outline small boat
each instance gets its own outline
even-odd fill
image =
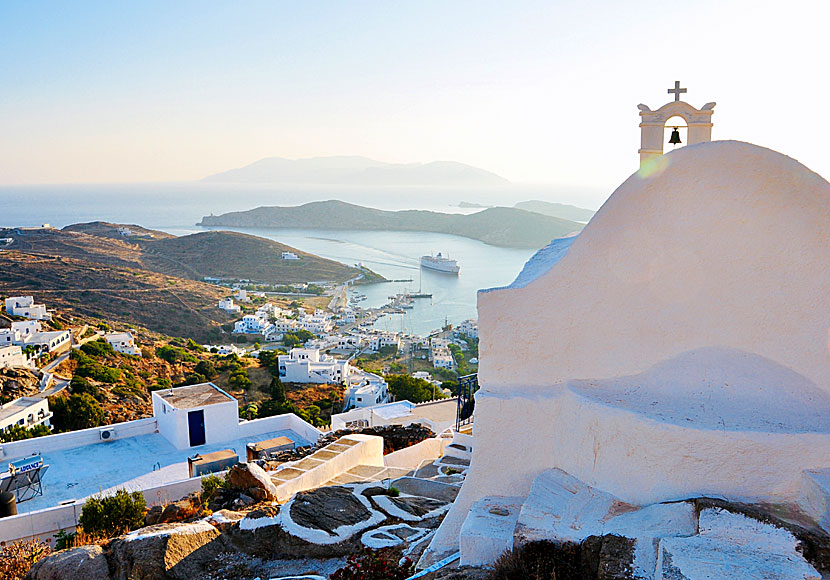
[[[443,272],[454,274],[458,274],[460,270],[456,260],[445,257],[440,252],[435,256],[422,256],[420,259],[420,263],[421,267]]]

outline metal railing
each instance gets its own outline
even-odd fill
[[[474,394],[479,388],[477,374],[471,374],[459,378],[457,401],[456,431],[460,431],[461,427],[473,423],[474,401]]]

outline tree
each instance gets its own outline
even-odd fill
[[[61,396],[55,397],[50,400],[50,409],[53,413],[52,421],[58,431],[71,431],[100,426],[104,417],[104,412],[99,403],[88,393],[79,394],[73,394],[69,397]]]
[[[208,379],[212,379],[216,377],[218,373],[214,365],[211,361],[207,360],[203,360],[198,363],[194,368],[194,372],[207,378]]]
[[[285,388],[279,376],[274,376],[269,386],[269,393],[272,399],[273,400],[279,402],[285,402],[286,400]]]
[[[435,398],[446,398],[446,396],[431,383],[423,379],[417,379],[407,375],[388,375],[384,378],[387,382],[390,392],[396,396],[397,400],[407,400],[413,403],[417,403],[431,400]]]

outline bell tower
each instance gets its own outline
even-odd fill
[[[675,116],[680,116],[686,121],[688,128],[688,145],[711,141],[712,123],[711,119],[716,102],[706,103],[700,110],[685,102],[680,100],[680,95],[687,92],[687,88],[680,88],[680,81],[675,81],[675,87],[668,90],[668,94],[673,94],[675,98],[655,111],[643,104],[637,105],[640,111],[641,145],[639,151],[641,168],[647,161],[663,155],[663,148],[664,130],[668,119]]]

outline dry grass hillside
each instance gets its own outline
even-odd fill
[[[34,295],[38,301],[83,317],[104,319],[142,326],[170,336],[191,337],[201,342],[221,337],[220,326],[235,319],[217,308],[218,301],[227,294],[227,289],[195,281],[164,275],[150,271],[92,262],[72,258],[29,254],[15,251],[2,251],[0,255],[0,295]]]
[[[271,240],[241,233],[221,231],[210,231],[178,237],[133,225],[127,226],[133,235],[123,236],[118,231],[123,225],[102,222],[69,225],[63,229],[21,230],[9,228],[0,231],[0,236],[14,239],[8,249],[35,255],[59,256],[124,267],[139,268],[177,277],[198,280],[208,277],[249,280],[270,284],[287,284],[313,282],[342,282],[359,276],[362,272],[356,268],[310,254]],[[298,260],[282,260],[282,252],[293,252],[299,256]],[[379,278],[371,272],[366,272],[368,279]]]

